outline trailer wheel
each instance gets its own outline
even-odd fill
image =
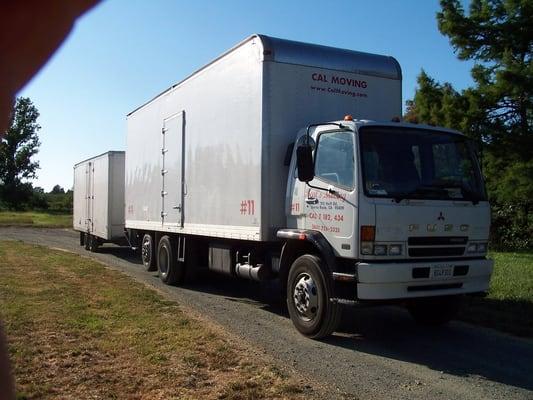
[[[79,232],[79,244],[80,246],[84,246],[85,244],[85,233],[83,232]]]
[[[144,234],[142,241],[141,248],[141,255],[142,261],[146,271],[153,271],[157,269],[155,253],[155,249],[152,235],[148,234]]]
[[[93,235],[89,235],[89,236],[87,239],[89,243],[88,248],[89,251],[93,252],[97,252],[98,250],[99,244],[98,239],[97,237]]]
[[[297,330],[304,335],[310,338],[319,339],[329,335],[336,329],[340,321],[341,313],[341,305],[330,302],[331,293],[324,273],[323,262],[319,257],[312,255],[303,255],[295,260],[291,267],[288,275],[287,292],[287,304],[289,313],[292,321]]]
[[[442,296],[438,297],[413,299],[407,305],[408,311],[416,322],[423,325],[433,326],[437,326],[446,324],[456,316],[462,305],[464,300],[463,296]]]
[[[159,240],[157,255],[157,265],[160,279],[165,283],[169,285],[174,285],[179,283],[183,280],[184,272],[184,267],[183,263],[178,262],[175,243],[171,239],[170,237],[165,235]]]

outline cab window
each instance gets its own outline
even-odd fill
[[[354,148],[353,144],[354,136],[352,132],[338,131],[333,132],[327,132],[320,135],[318,141],[317,149],[315,155],[315,177],[334,185],[349,188],[354,188]]]

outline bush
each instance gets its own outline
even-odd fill
[[[527,250],[533,248],[533,218],[526,205],[514,204],[497,204],[492,203],[492,210],[491,238],[490,245],[493,250],[509,251],[518,250]]]

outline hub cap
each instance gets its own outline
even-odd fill
[[[165,276],[168,270],[168,265],[169,259],[167,251],[168,250],[164,247],[160,249],[159,256],[159,267],[160,273],[164,276]]]
[[[142,250],[141,248],[142,254],[142,258],[144,262],[148,262],[150,258],[151,250],[151,246],[150,241],[149,239],[145,239],[142,244]]]
[[[293,293],[294,304],[301,318],[306,321],[310,321],[317,315],[318,307],[318,294],[315,282],[310,275],[306,273],[302,273],[297,278]]]

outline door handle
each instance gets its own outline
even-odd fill
[[[305,201],[307,204],[318,204],[318,199],[316,198],[309,198],[305,199]]]
[[[175,209],[179,211],[181,210],[181,206],[177,205],[179,206],[174,206],[173,209]]]

